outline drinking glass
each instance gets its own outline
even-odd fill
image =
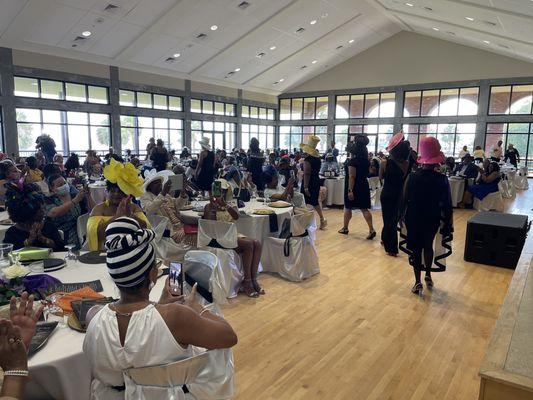
[[[10,258],[9,258],[11,253],[12,253],[13,248],[13,244],[7,243],[0,243],[0,268],[4,268],[10,266],[11,264]]]
[[[71,265],[75,265],[75,264],[77,260],[77,256],[72,250],[74,249],[75,245],[73,244],[66,244],[65,247],[68,251],[65,256],[64,258],[67,265],[67,266]]]
[[[61,299],[62,295],[57,294],[53,294],[48,298],[48,302],[44,310],[44,315],[46,322],[52,322],[57,321],[60,327],[65,327],[65,315],[63,309],[59,305],[59,300]]]

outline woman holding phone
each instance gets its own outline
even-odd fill
[[[261,256],[262,247],[259,241],[240,235],[239,234],[237,241],[238,246],[235,250],[240,256],[243,264],[244,278],[241,289],[249,297],[256,298],[265,293],[257,281],[258,269]],[[226,222],[233,222],[239,219],[239,214],[237,209],[227,203],[226,201],[230,187],[229,183],[223,179],[217,179],[213,185],[213,194],[210,198],[210,203],[205,206],[203,217],[205,219]]]

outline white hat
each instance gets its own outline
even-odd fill
[[[161,180],[163,185],[167,182],[169,176],[171,176],[175,174],[170,170],[163,170],[159,172],[156,171],[156,169],[152,169],[148,171],[144,172],[145,180],[143,184],[143,188],[146,192],[147,187],[153,182],[156,180],[160,179]]]
[[[211,150],[211,148],[210,143],[209,145],[210,139],[207,137],[202,137],[199,143],[202,148],[207,150]]]

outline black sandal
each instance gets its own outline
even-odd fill
[[[369,233],[369,235],[365,238],[368,240],[373,240],[376,236],[377,234],[375,230],[374,231]]]
[[[415,283],[415,284],[411,290],[412,293],[419,296],[422,296],[423,292],[423,288],[422,283],[418,282],[420,283]]]
[[[253,286],[256,292],[260,295],[264,295],[266,294],[265,290],[261,287],[257,281],[258,280],[252,279]]]
[[[240,289],[241,292],[245,293],[246,296],[253,298],[258,298],[259,294],[254,287],[253,283],[251,279],[244,279]]]
[[[343,227],[343,228],[338,231],[338,233],[346,235],[350,232],[349,231],[348,229]]]
[[[425,279],[426,286],[429,288],[427,289],[432,289],[434,286],[433,280],[432,280],[431,276],[425,276],[424,281]]]

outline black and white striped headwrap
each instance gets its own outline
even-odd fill
[[[141,229],[137,221],[128,217],[120,217],[110,223],[107,227],[105,232],[106,236],[105,247],[107,252],[106,261],[109,274],[118,287],[132,287],[142,282],[146,277],[146,273],[151,267],[155,259],[155,250],[151,242],[155,237],[155,233],[149,229]]]

